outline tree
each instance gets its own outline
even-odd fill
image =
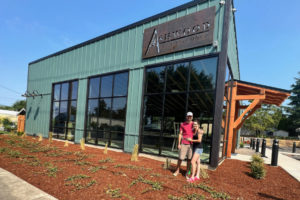
[[[280,121],[282,117],[282,109],[273,105],[264,105],[259,109],[251,116],[245,121],[244,126],[247,130],[255,131],[257,135],[261,134],[265,131],[273,131],[277,129]]]
[[[295,83],[291,85],[291,95],[289,98],[290,102],[289,105],[291,106],[289,110],[290,115],[289,116],[291,131],[291,135],[297,136],[296,129],[299,128],[300,128],[300,72],[298,72],[298,79],[296,76],[295,81]]]
[[[26,101],[24,100],[19,100],[21,101],[16,101],[12,106],[13,110],[18,111],[20,111],[22,108],[26,108]]]

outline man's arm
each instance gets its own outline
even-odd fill
[[[182,130],[180,130],[178,140],[178,149],[181,149],[181,144],[182,134]]]

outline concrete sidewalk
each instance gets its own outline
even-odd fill
[[[278,166],[282,167],[283,169],[300,182],[300,161],[292,158],[282,154],[285,152],[279,152],[278,159]],[[236,154],[232,154],[231,159],[235,159],[245,161],[251,161],[251,157],[250,155]],[[266,148],[266,157],[264,158],[265,164],[271,164],[271,157],[272,153],[271,149]],[[255,151],[255,150],[250,149],[252,150],[254,155]]]
[[[55,200],[57,199],[53,197],[32,185],[23,180],[11,173],[1,168],[0,169],[0,199],[3,200]]]

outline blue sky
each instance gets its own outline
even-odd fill
[[[37,59],[103,34],[182,4],[189,0],[153,0],[149,1],[133,0],[117,0],[107,1],[87,0],[83,1],[61,0],[42,1],[38,0],[0,0],[0,105],[10,105],[16,101],[22,99],[20,95],[26,91],[28,63]],[[236,14],[236,22],[241,78],[243,80],[285,89],[289,89],[300,68],[300,23],[299,0],[284,1],[280,0],[235,0]]]

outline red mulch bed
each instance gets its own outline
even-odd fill
[[[199,188],[185,188],[187,184],[184,176],[173,177],[171,171],[162,169],[164,163],[146,158],[140,157],[138,162],[130,162],[131,154],[108,151],[108,154],[103,154],[103,149],[91,148],[87,147],[84,151],[80,150],[80,145],[69,144],[69,147],[64,147],[64,142],[53,141],[49,147],[57,147],[57,149],[49,149],[45,148],[49,145],[49,141],[44,139],[41,143],[35,147],[29,146],[38,142],[37,138],[27,136],[25,139],[16,136],[0,135],[0,167],[5,169],[20,177],[35,186],[59,199],[117,199],[112,197],[113,189],[118,195],[117,189],[119,188],[120,199],[168,199],[168,195],[182,197],[188,194],[199,194],[203,195],[208,199],[213,199],[211,194]],[[266,164],[267,174],[265,179],[259,180],[252,178],[249,174],[250,172],[249,163],[236,160],[227,159],[214,171],[208,171],[209,179],[202,179],[197,183],[211,187],[214,191],[226,193],[233,199],[274,199],[278,200],[283,199],[299,199],[300,193],[300,183],[288,174],[281,167],[271,167]],[[137,182],[131,186],[129,185],[141,175],[145,180],[157,181],[162,184],[162,190],[149,190],[153,187],[147,183]],[[82,179],[71,181],[66,181],[67,178],[80,173],[91,177]],[[10,150],[19,151],[22,155],[18,158],[13,154],[9,155]],[[114,162],[99,163],[99,160],[103,160],[110,157]],[[45,152],[29,152],[34,149],[43,150],[39,147],[43,147]],[[121,166],[127,165],[139,167],[134,169],[120,167]],[[94,167],[104,167],[95,172],[90,171]],[[26,148],[24,141],[29,141]],[[1,148],[7,148],[4,150],[1,154]],[[28,155],[36,156],[34,158],[28,157]],[[54,170],[51,177],[51,169]],[[23,143],[23,147],[19,146]],[[54,169],[58,169],[57,173]]]

